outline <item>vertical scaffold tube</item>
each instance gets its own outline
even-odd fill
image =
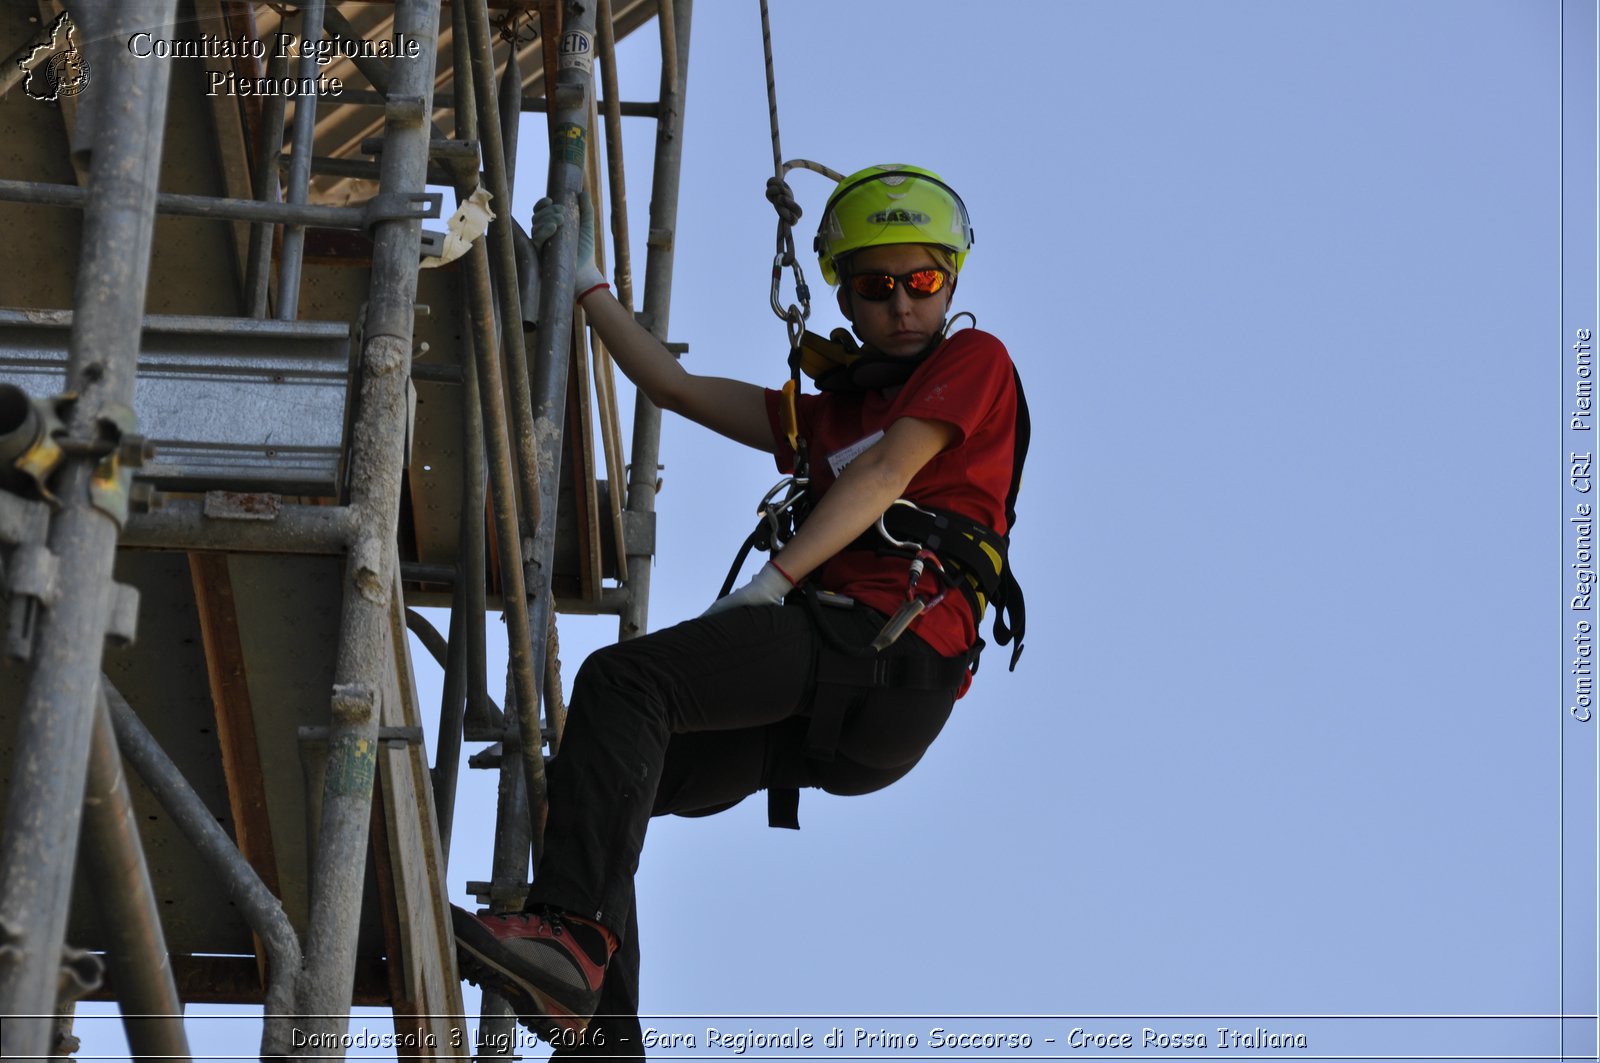
[[[89,881],[97,884],[93,892],[99,904],[107,964],[111,973],[130,1050],[136,1058],[155,1056],[171,1060],[187,1060],[190,1054],[183,1024],[183,1006],[179,999],[123,766],[104,693],[98,699],[85,797],[82,849]]]
[[[268,96],[260,111],[261,120],[253,178],[253,195],[258,201],[279,203],[280,187],[278,168],[281,155],[286,97],[276,93]],[[250,316],[262,318],[268,317],[274,226],[271,222],[258,222],[251,225],[248,249],[246,287]],[[269,78],[281,83],[288,73],[287,49],[274,49],[267,71]]]
[[[390,622],[397,579],[395,546],[407,419],[407,388],[412,350],[421,225],[416,218],[388,218],[374,225],[371,279],[358,378],[360,391],[348,465],[349,507],[358,517],[346,565],[340,643],[337,651],[319,834],[311,869],[311,900],[304,963],[297,985],[297,1006],[313,1044],[341,1046],[351,1003],[375,769],[380,689],[392,656]],[[425,189],[440,0],[398,0],[394,7],[395,55],[391,68],[380,176],[380,195],[416,194]]]
[[[301,93],[296,98],[287,200],[291,204],[305,204],[308,200],[313,148],[317,97],[315,93]],[[285,225],[281,255],[277,315],[280,320],[293,320],[297,318],[306,226],[299,224]],[[321,42],[324,0],[305,0],[301,7],[301,57],[297,75],[302,84],[317,77],[317,61],[314,52],[303,45]]]
[[[142,62],[125,49],[107,46],[94,53],[94,83],[89,89],[97,115],[64,390],[77,393],[68,415],[68,437],[85,443],[64,461],[53,487],[62,504],[52,523],[48,545],[58,559],[63,585],[58,601],[45,611],[33,653],[33,666],[13,747],[11,781],[0,848],[0,1013],[10,1016],[0,1030],[0,1054],[41,1057],[49,1053],[54,1002],[99,684],[119,522],[97,506],[90,490],[103,457],[95,452],[96,444],[117,445],[111,426],[130,421],[146,290],[171,64]],[[130,0],[116,5],[92,5],[93,26],[82,26],[86,39],[123,40],[142,30],[170,36],[177,0]]]
[[[561,472],[560,464],[573,327],[579,197],[586,184],[596,27],[594,3],[568,2],[564,13],[559,68],[553,83],[551,135],[546,194],[564,207],[564,223],[541,250],[540,268],[542,284],[533,376],[533,411],[536,438],[546,442],[539,450],[541,500],[532,556],[542,594],[529,597],[530,628],[543,643],[554,617],[554,595],[551,587]],[[553,707],[547,713],[555,741],[558,745],[563,722]],[[541,646],[537,656],[541,690],[548,659]],[[535,809],[535,839],[542,835],[542,824]]]
[[[511,217],[511,199],[486,0],[472,0],[465,5],[478,134],[482,153],[483,171],[495,214],[489,228],[487,245],[501,327],[501,336],[511,408],[515,465],[524,536],[529,536],[538,519],[537,507],[542,493],[537,478],[539,472],[528,381],[528,362],[523,333],[517,325],[523,320],[517,276]]]
[[[692,0],[662,0],[662,52],[672,52],[672,63],[664,53],[660,113],[654,164],[642,322],[661,342],[667,339],[682,149],[681,126],[687,76]],[[654,513],[659,455],[661,411],[641,393],[636,400],[627,509],[642,514]],[[651,557],[635,556],[629,559],[627,585],[628,597],[619,626],[619,639],[633,638],[647,629]]]
[[[552,81],[552,137],[547,194],[567,209],[567,220],[543,249],[541,259],[541,303],[529,406],[523,409],[515,353],[521,349],[520,336],[512,337],[522,317],[517,298],[501,293],[501,316],[511,358],[508,366],[519,429],[535,447],[537,502],[526,601],[529,631],[534,641],[535,691],[542,689],[546,663],[543,646],[553,615],[552,573],[566,379],[573,314],[574,266],[577,242],[577,201],[584,184],[589,100],[592,96],[595,13],[593,4],[573,1],[566,5],[559,70]],[[504,189],[505,167],[488,34],[486,6],[474,4],[471,21],[474,69],[487,174]],[[546,796],[538,697],[522,697],[519,690],[517,709],[536,860]],[[490,238],[499,278],[516,278],[510,216],[502,211],[491,227]],[[527,427],[519,420],[526,412],[532,415]]]

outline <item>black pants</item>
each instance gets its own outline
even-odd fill
[[[549,818],[529,904],[553,906],[596,920],[616,933],[622,945],[609,966],[594,1030],[606,1030],[606,1044],[578,1054],[625,1056],[637,1054],[639,954],[632,885],[650,816],[666,814],[703,815],[724,810],[763,788],[817,787],[834,794],[862,794],[883,788],[907,773],[923,755],[951,713],[955,690],[864,689],[846,715],[832,759],[807,758],[806,739],[821,643],[818,622],[844,645],[866,647],[885,619],[868,609],[810,611],[803,603],[780,607],[743,607],[688,622],[592,653],[577,674],[562,748],[549,767]],[[890,656],[939,656],[926,643],[908,634],[884,652]]]

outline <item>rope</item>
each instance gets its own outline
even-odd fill
[[[800,343],[810,308],[810,294],[795,252],[792,226],[800,217],[800,210],[783,180],[784,170],[782,159],[768,0],[760,0],[764,57],[775,175],[768,182],[767,196],[779,213],[770,300],[774,313],[785,322],[790,343],[790,365],[794,387],[798,390]],[[799,303],[785,307],[779,302],[779,289],[784,267],[792,269]]]
[[[783,178],[785,172],[782,159],[768,0],[760,0],[760,10],[773,156],[774,173],[768,184],[767,196],[777,209],[779,215],[771,281],[770,304],[775,314],[784,321],[790,348],[788,358],[790,377],[783,387],[783,425],[790,445],[796,456],[792,493],[802,493],[809,482],[808,448],[798,432],[797,398],[801,388],[802,343],[810,310],[810,296],[800,264],[795,254],[792,227],[802,214]],[[783,307],[778,297],[784,266],[792,270],[798,303]]]
[[[826,176],[836,183],[843,183],[845,175],[821,163],[805,159],[792,159],[782,165],[782,173],[786,175],[791,170],[801,168]]]
[[[767,91],[769,106],[769,122],[771,130],[775,177],[783,177],[782,156],[779,140],[779,126],[768,0],[761,0],[760,5]]]

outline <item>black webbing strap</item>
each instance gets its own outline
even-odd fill
[[[1015,642],[1009,666],[1014,670],[1021,652],[1025,626],[1024,598],[1009,561],[1009,537],[953,511],[895,504],[884,515],[885,529],[898,540],[920,543],[937,554],[955,578],[955,586],[967,601],[976,626],[981,624],[985,608],[993,608],[995,640],[1002,646]],[[853,541],[850,548],[871,550],[877,553],[910,557],[910,551],[901,551],[887,544],[874,527]]]
[[[718,600],[729,594],[749,554],[758,544],[768,527],[763,519],[746,538],[740,547],[717,595]]]

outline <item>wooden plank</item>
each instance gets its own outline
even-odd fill
[[[281,896],[275,851],[237,615],[227,554],[194,552],[188,555],[222,762],[238,848],[274,896]],[[258,937],[254,942],[261,966],[265,965],[265,954]]]
[[[623,515],[623,487],[626,477],[620,433],[615,381],[610,356],[599,336],[591,335],[592,388],[599,408],[600,433],[606,475],[611,487],[608,493],[609,511],[615,555],[615,572],[619,583],[625,583],[627,574],[627,559]],[[598,150],[587,153],[586,179],[596,204],[596,231],[610,231],[605,224],[606,197],[599,194],[602,184]],[[589,112],[590,129],[599,129],[600,121],[596,99],[591,97]],[[604,253],[605,241],[597,241],[597,264],[603,273],[607,270]],[[596,513],[595,536],[602,539],[598,513]],[[586,320],[579,306],[575,311],[575,318]],[[592,455],[589,462],[592,477],[595,464]],[[599,575],[603,578],[604,562],[601,558]]]
[[[405,973],[405,944],[403,940],[394,879],[395,870],[390,847],[388,817],[385,812],[387,801],[384,773],[379,771],[374,781],[375,792],[371,812],[370,834],[376,885],[387,956],[386,970],[395,1030],[395,1051],[399,1058],[421,1058],[421,1045],[426,1044],[426,1023],[421,1020],[416,1001],[410,994]]]
[[[570,462],[569,473],[574,493],[574,522],[577,539],[577,560],[580,596],[587,601],[599,598],[601,575],[601,554],[598,497],[595,481],[590,385],[584,323],[580,310],[575,309],[569,356],[566,423],[563,435]]]
[[[426,748],[421,744],[393,746],[386,743],[379,749],[379,777],[382,784],[374,800],[381,804],[382,849],[374,832],[374,855],[383,870],[379,896],[385,907],[385,934],[393,936],[390,949],[397,1032],[404,1023],[414,1024],[420,1043],[436,1045],[442,1057],[467,1041],[468,1033],[462,1026],[464,1010],[450,919],[445,856],[440,843]],[[404,615],[404,599],[396,564],[390,618],[393,667],[387,670],[381,692],[380,719],[383,726],[421,726]]]

